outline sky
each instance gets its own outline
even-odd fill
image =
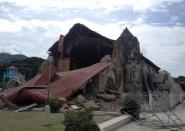
[[[7,52],[13,54],[21,53],[30,56],[36,56],[46,58],[47,56],[47,50],[54,42],[58,40],[60,34],[65,35],[75,23],[80,23],[85,25],[91,29],[109,38],[116,40],[124,29],[127,27],[131,31],[133,35],[137,37],[140,43],[141,52],[162,69],[169,71],[174,76],[185,75],[185,0],[0,0],[0,52]]]

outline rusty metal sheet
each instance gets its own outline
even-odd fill
[[[51,82],[48,86],[47,80],[48,82],[48,74],[50,73],[44,73],[40,75],[35,76],[32,80],[28,81],[25,85],[21,87],[13,88],[6,90],[3,99],[6,104],[26,104],[27,102],[44,103],[47,99],[47,93],[48,88],[45,87],[49,86],[50,87],[50,96],[54,96],[60,99],[61,100],[66,100],[72,95],[80,89],[80,87],[90,79],[103,70],[112,64],[110,62],[107,62],[103,63],[98,63],[88,67],[80,69],[67,72],[55,72],[55,69],[52,69],[52,77],[54,77]],[[43,88],[40,87],[44,86],[43,87]],[[33,87],[35,88],[30,88]]]

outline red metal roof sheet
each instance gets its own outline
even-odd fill
[[[106,62],[104,63],[98,63],[88,67],[80,69],[67,72],[61,72],[56,73],[55,77],[51,82],[49,88],[50,86],[50,96],[54,96],[62,100],[68,99],[71,95],[79,90],[82,86],[85,83],[90,79],[103,70],[112,64],[110,62]],[[38,75],[28,82],[23,86],[21,87],[13,88],[6,90],[3,98],[4,102],[10,105],[11,103],[18,104],[23,104],[29,102],[44,103],[47,99],[47,89],[48,91],[47,85],[38,85],[38,81],[39,81],[43,84],[44,79],[41,82],[42,75]],[[44,78],[48,77],[47,77],[45,72]]]
[[[53,66],[50,67],[52,68],[45,70],[47,71],[44,71],[43,75],[42,73],[39,79],[35,82],[35,85],[45,85],[49,83],[49,81],[51,81],[55,75],[57,71],[57,69]],[[50,72],[50,76],[49,74]]]

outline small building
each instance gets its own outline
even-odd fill
[[[18,68],[12,65],[12,66],[9,67],[5,69],[5,70],[3,74],[3,80],[6,82],[12,79],[18,74],[19,74]]]

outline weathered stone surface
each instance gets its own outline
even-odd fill
[[[80,95],[78,95],[76,100],[78,101],[76,102],[82,103],[86,102],[86,98],[84,96]]]
[[[110,55],[106,55],[99,61],[102,62],[111,62],[111,56]]]
[[[49,67],[49,63],[46,59],[46,61],[42,61],[44,62],[40,65],[38,73],[42,73]]]
[[[174,107],[177,103],[182,102],[183,98],[183,94],[184,96],[182,89],[179,84],[175,83],[174,79],[172,78],[169,72],[165,71],[161,71],[160,73],[164,74],[165,78],[165,87],[166,85],[165,89],[169,89],[169,93],[170,91],[169,95],[170,99],[167,100],[170,100],[170,107]]]
[[[116,99],[116,96],[112,94],[97,94],[97,97],[103,100],[108,101],[112,101]]]
[[[108,69],[103,70],[101,73],[100,72],[96,78],[95,87],[97,87],[97,89],[98,93],[102,93],[106,92],[107,82],[107,77],[108,79],[107,72],[108,74]]]
[[[99,106],[93,101],[95,100],[91,100],[89,101],[85,103],[84,102],[84,107],[87,108],[99,109]]]
[[[131,81],[132,81],[136,82],[141,83],[142,78],[141,80],[142,76],[141,78],[141,69],[139,64],[135,64],[133,63],[131,64],[127,64],[126,67],[126,82]]]
[[[123,91],[124,75],[124,67],[123,69],[124,65],[124,59],[123,50],[123,46],[121,46],[122,42],[122,40],[119,40],[119,39],[115,41],[113,45],[112,61],[114,66],[113,69],[114,67],[115,77],[115,83],[117,91],[123,92],[121,91]]]
[[[104,93],[108,91],[106,90],[114,90],[115,86],[115,75],[113,69],[113,64],[111,64],[108,68],[104,70],[97,75],[94,80],[94,85],[97,89],[98,94],[99,93]],[[105,55],[101,60],[100,62],[111,62],[111,56],[109,55]]]

